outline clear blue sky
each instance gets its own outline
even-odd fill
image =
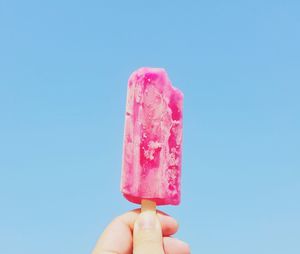
[[[185,93],[184,120],[183,198],[180,207],[160,207],[179,220],[181,227],[177,236],[190,243],[193,253],[218,254],[300,254],[300,5],[298,0],[275,1],[95,1],[32,1],[0,0],[0,254],[74,254],[89,253],[102,229],[112,218],[136,206],[126,201],[119,192],[126,83],[131,72],[141,66],[165,67],[172,82]]]

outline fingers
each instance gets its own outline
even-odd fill
[[[92,254],[114,253],[125,254],[132,253],[132,233],[134,228],[134,224],[138,217],[140,213],[140,208],[126,213],[118,217],[109,224],[99,239]],[[168,236],[172,235],[176,233],[178,228],[178,224],[175,219],[162,212],[158,211],[157,214],[158,220],[160,221],[162,233],[163,236]]]
[[[133,238],[133,254],[164,254],[163,246],[162,231],[160,223],[158,217],[154,211],[145,211],[140,214],[137,219],[134,225]]]
[[[158,218],[160,222],[163,236],[168,236],[172,235],[176,233],[178,229],[178,224],[176,220],[165,213],[161,212],[162,211],[157,211]],[[119,219],[129,226],[131,230],[133,230],[134,224],[134,223],[137,219],[137,218],[140,213],[140,209],[136,209],[136,210],[131,211],[124,214],[117,218]]]
[[[158,218],[159,220],[162,228],[162,232],[163,236],[169,236],[175,234],[177,231],[179,226],[177,221],[176,220],[165,213],[159,211],[157,212]]]
[[[123,254],[127,254],[132,253],[132,233],[128,225],[117,219],[116,219],[110,223],[104,231],[98,241],[92,253],[93,254],[106,254],[110,253]]]
[[[164,237],[163,240],[164,247],[165,253],[166,254],[190,254],[190,249],[187,243],[184,242],[175,238],[168,237]]]

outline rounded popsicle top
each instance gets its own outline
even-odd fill
[[[128,82],[128,86],[130,87],[135,84],[140,84],[146,89],[148,85],[153,85],[157,87],[160,91],[162,93],[168,89],[170,89],[179,97],[177,98],[183,100],[183,94],[180,90],[173,86],[169,78],[167,73],[164,68],[148,67],[141,67],[132,73],[129,78]]]

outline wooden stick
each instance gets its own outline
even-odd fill
[[[156,212],[156,203],[154,201],[148,200],[143,199],[141,202],[141,212],[150,211],[157,213]]]

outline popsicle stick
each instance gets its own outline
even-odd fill
[[[148,200],[142,200],[141,203],[141,212],[149,211],[156,212],[156,203],[154,201]]]

